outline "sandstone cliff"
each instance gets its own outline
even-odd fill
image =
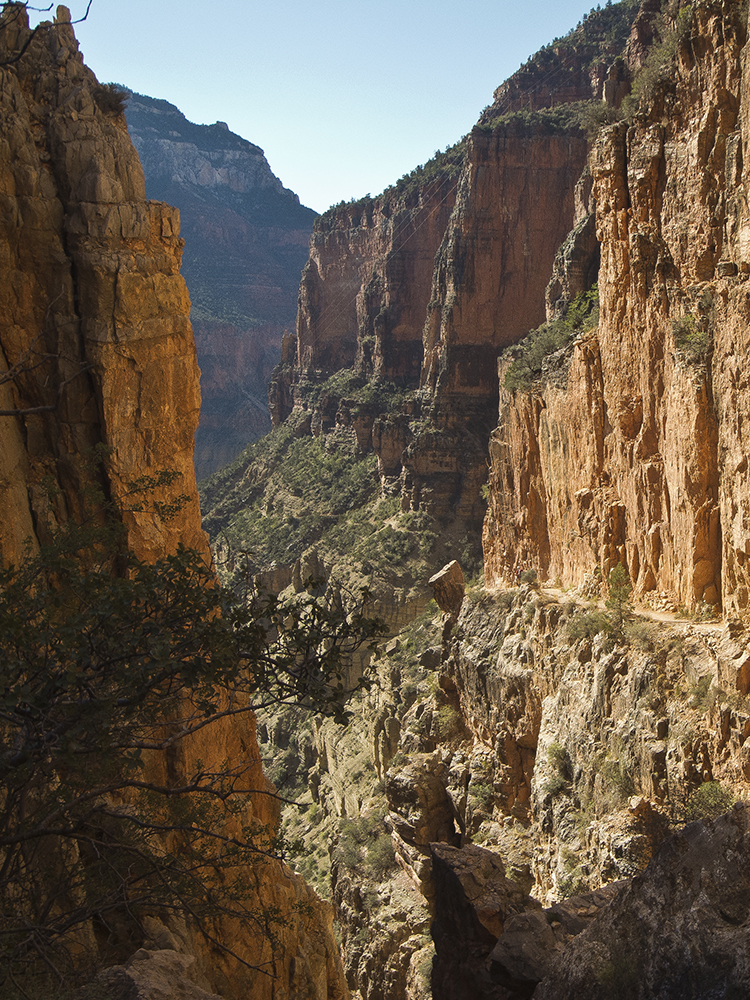
[[[601,255],[599,282],[601,314],[598,330],[580,338],[569,351],[567,378],[528,393],[502,394],[499,425],[492,438],[491,504],[484,537],[488,580],[508,579],[516,563],[527,561],[548,577],[579,585],[587,571],[625,563],[639,594],[666,594],[675,603],[694,607],[699,601],[741,611],[749,602],[745,574],[744,452],[748,449],[737,417],[744,405],[737,368],[744,351],[741,330],[746,312],[745,211],[743,203],[746,132],[741,54],[746,38],[745,16],[738,4],[698,4],[683,25],[676,56],[633,121],[606,128],[592,150],[593,196]]]
[[[274,176],[261,149],[232,132],[221,122],[207,127],[190,123],[176,107],[165,101],[131,93],[126,110],[128,129],[142,163],[148,196],[177,206],[181,214],[181,230],[186,243],[182,273],[190,292],[203,400],[196,438],[195,465],[199,480],[235,458],[246,444],[269,430],[266,383],[278,359],[283,330],[293,328],[299,282],[315,213],[299,204],[299,199]]]
[[[16,562],[48,540],[57,526],[84,513],[85,493],[92,480],[110,496],[123,497],[134,480],[166,471],[178,478],[155,498],[164,502],[186,497],[178,516],[167,522],[151,512],[125,513],[129,547],[139,557],[154,561],[183,543],[210,557],[202,529],[191,456],[200,400],[188,294],[179,271],[182,253],[178,212],[166,205],[146,200],[143,173],[118,103],[83,64],[66,7],[58,7],[56,19],[31,32],[23,4],[8,4],[0,21],[0,197],[3,207],[0,236],[3,276],[0,328],[0,556],[4,563]],[[284,865],[275,862],[249,872],[258,911],[276,909],[286,917],[276,948],[246,927],[216,925],[217,936],[259,968],[249,988],[259,999],[303,995],[328,1000],[346,996],[328,910]],[[148,930],[146,948],[194,950],[199,981],[231,998],[245,973],[236,961],[174,925],[170,930],[154,920]],[[265,790],[252,719],[212,730],[211,741],[199,736],[183,750],[186,762],[234,762],[249,768],[257,788]],[[262,794],[246,804],[246,817],[273,824],[276,806]],[[105,445],[102,472],[91,466],[91,449]],[[164,764],[155,758],[149,766],[156,773]]]

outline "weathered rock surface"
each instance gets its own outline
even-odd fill
[[[535,1000],[596,1000],[616,991],[633,998],[657,997],[669,1000],[707,1000],[711,997],[744,996],[750,992],[750,954],[747,925],[750,908],[750,807],[744,803],[716,820],[692,823],[664,843],[646,870],[632,881],[586,931],[569,946],[552,973],[534,993]]]
[[[538,983],[554,971],[564,950],[616,897],[623,884],[612,885],[592,893],[571,897],[545,910],[516,883],[507,878],[500,854],[472,845],[457,848],[442,844],[432,844],[435,917],[431,928],[437,951],[433,974],[433,995],[436,1000],[461,1000],[479,996],[504,1000],[510,997],[532,997]]]
[[[222,122],[210,126],[190,124],[178,109],[167,102],[132,93],[126,111],[129,132],[143,166],[148,196],[178,206],[186,245],[182,272],[190,293],[203,400],[195,445],[196,472],[199,480],[235,458],[249,442],[271,429],[267,409],[267,382],[278,361],[283,330],[293,328],[301,270],[305,262],[315,213],[299,204],[299,199],[273,175],[261,148],[231,132]]]
[[[118,1000],[222,1000],[217,994],[209,993],[191,980],[189,971],[195,960],[171,950],[150,951],[140,948],[124,966],[111,967],[97,977],[95,983],[102,991],[102,995]]]
[[[597,234],[601,247],[600,289],[601,315],[598,329],[580,338],[570,349],[567,378],[526,393],[501,393],[500,420],[491,442],[490,509],[484,532],[488,580],[510,579],[515,562],[525,559],[544,576],[577,586],[596,565],[605,573],[620,561],[627,567],[637,593],[666,592],[690,608],[701,602],[742,610],[750,599],[745,576],[745,435],[736,416],[745,406],[737,365],[745,352],[747,281],[744,208],[747,83],[740,64],[747,26],[737,4],[716,2],[694,7],[690,33],[679,46],[672,79],[657,90],[649,111],[632,122],[605,129],[591,155]],[[705,332],[705,350],[696,357],[685,350],[680,332],[699,328]]]
[[[433,969],[433,996],[442,1000],[455,1000],[472,996],[493,997],[502,1000],[508,995],[501,989],[496,989],[489,976],[487,958],[510,915],[524,912],[533,902],[518,885],[505,878],[505,870],[500,856],[476,846],[467,846],[461,849],[441,844],[431,844],[435,893],[435,913],[432,928],[436,949],[436,960]]]
[[[465,591],[464,576],[458,561],[453,560],[430,578],[428,582],[432,588],[435,600],[441,610],[452,615],[457,616],[464,598]]]
[[[56,524],[79,511],[86,482],[85,452],[100,443],[112,449],[104,461],[111,491],[121,497],[137,477],[163,469],[179,476],[172,494],[185,493],[190,500],[169,526],[147,513],[127,516],[131,546],[138,556],[151,557],[174,548],[179,540],[206,553],[192,468],[192,441],[200,403],[195,350],[188,317],[190,303],[180,271],[179,213],[167,206],[146,201],[142,170],[122,119],[98,109],[99,84],[84,66],[63,7],[54,26],[36,33],[23,59],[2,69],[0,104],[3,126],[0,186],[3,208],[0,234],[4,260],[0,340],[2,370],[17,373],[1,387],[3,408],[24,410],[20,416],[2,416],[4,444],[0,458],[0,552],[5,561],[17,561],[27,540],[44,540]],[[6,54],[19,50],[29,33],[14,7],[7,9],[1,40]],[[41,484],[47,476],[60,488],[58,499],[51,505]]]

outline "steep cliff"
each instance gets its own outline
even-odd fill
[[[744,452],[748,449],[737,416],[744,404],[737,366],[742,364],[746,288],[744,184],[745,113],[741,54],[746,38],[746,12],[738,4],[704,3],[682,13],[673,35],[675,55],[662,43],[653,50],[663,65],[647,67],[654,80],[631,121],[605,128],[592,150],[593,195],[601,254],[599,285],[601,313],[598,329],[579,338],[566,355],[567,379],[551,379],[531,392],[501,393],[500,422],[492,438],[491,502],[484,531],[488,580],[509,579],[515,565],[527,561],[547,577],[576,585],[596,566],[605,571],[622,561],[640,594],[661,594],[690,608],[701,602],[741,611],[746,605]]]
[[[390,286],[400,301],[380,298],[387,252],[386,198],[342,207],[320,220],[303,286],[297,345],[288,340],[273,399],[276,419],[301,450],[312,433],[318,455],[332,455],[345,439],[356,457],[375,449],[384,498],[398,494],[403,510],[430,515],[429,530],[455,536],[455,518],[478,525],[489,432],[499,397],[500,422],[489,438],[490,476],[484,534],[486,589],[469,586],[461,610],[433,611],[403,628],[374,665],[371,691],[351,704],[356,719],[346,731],[329,724],[290,734],[282,722],[264,720],[266,747],[286,761],[278,780],[292,777],[309,810],[304,819],[285,818],[311,845],[323,830],[333,843],[305,868],[323,883],[330,860],[332,896],[342,927],[348,982],[355,995],[372,1000],[382,991],[411,999],[685,995],[697,1000],[748,991],[744,948],[746,865],[735,864],[736,884],[721,903],[733,853],[747,848],[747,806],[716,818],[748,793],[748,666],[744,388],[748,224],[746,201],[747,6],[718,0],[686,4],[648,1],[595,12],[567,40],[558,40],[505,85],[464,144],[450,213],[435,249],[430,285]],[[411,364],[382,353],[389,317],[408,314]],[[253,499],[263,481],[263,459],[244,466],[234,489]],[[251,517],[256,536],[277,505],[271,490]],[[374,522],[357,519],[345,541],[359,552]],[[299,563],[328,571],[334,567],[312,546]],[[286,521],[294,528],[305,486],[294,502],[282,497]],[[630,584],[654,606],[637,617],[630,601]],[[418,294],[425,315],[419,340],[411,301]],[[586,33],[603,25],[609,25],[592,51]],[[373,576],[396,561],[383,551]],[[559,78],[563,105],[551,107]],[[435,959],[424,934],[430,920]],[[533,341],[523,334],[545,321]],[[394,856],[382,844],[387,828]]]
[[[273,175],[261,148],[233,133],[221,122],[207,127],[190,123],[176,107],[165,101],[131,93],[126,110],[128,129],[142,163],[148,196],[176,206],[181,212],[181,230],[186,243],[182,274],[188,286],[192,303],[191,316],[201,372],[202,407],[196,438],[195,464],[199,480],[236,457],[246,444],[269,430],[266,383],[278,359],[283,330],[293,328],[300,274],[304,264],[315,213],[299,204],[299,199]]]
[[[426,175],[418,171],[375,199],[368,198],[332,209],[316,223],[310,246],[310,255],[302,276],[297,327],[297,353],[294,371],[287,374],[295,386],[307,378],[321,379],[343,368],[360,367],[370,376],[416,387],[422,362],[422,329],[429,296],[435,254],[440,244],[455,198],[456,177],[464,156],[461,145],[439,157]],[[304,384],[296,392],[304,404]],[[282,420],[289,412],[282,407],[278,415]]]
[[[0,236],[3,276],[0,327],[0,556],[4,564],[17,563],[48,541],[59,526],[86,513],[86,494],[92,482],[108,496],[123,499],[134,480],[167,472],[171,487],[157,487],[155,500],[168,504],[182,497],[179,514],[169,521],[150,511],[124,512],[129,548],[139,557],[151,562],[185,544],[210,558],[202,528],[191,455],[200,399],[188,293],[179,271],[182,251],[177,210],[146,199],[142,168],[128,135],[118,94],[100,85],[83,63],[66,8],[58,6],[56,19],[31,32],[24,4],[6,4],[0,20],[0,197],[3,206]],[[194,979],[229,998],[247,990],[264,999],[300,994],[321,999],[346,997],[329,909],[279,861],[248,867],[251,909],[259,914],[278,913],[283,917],[276,944],[248,926],[216,919],[215,937],[256,968],[247,971],[234,957],[202,940],[184,920],[149,914],[141,923],[139,970],[158,966],[164,948],[188,953],[173,965],[185,969],[194,955]],[[179,754],[149,756],[147,778],[178,767],[237,766],[261,792],[241,803],[246,821],[273,824],[278,816],[261,771],[253,719],[219,725],[183,744]],[[101,470],[93,461],[92,450],[103,444]],[[234,822],[228,811],[219,822]]]
[[[4,371],[3,408],[22,412],[3,417],[1,551],[6,562],[21,559],[26,538],[44,541],[56,524],[80,512],[86,451],[101,443],[111,450],[104,460],[109,488],[117,497],[138,477],[162,468],[180,476],[174,492],[189,494],[191,500],[170,526],[136,512],[128,517],[131,547],[139,556],[152,557],[174,548],[179,540],[206,553],[192,467],[192,440],[200,403],[195,350],[188,317],[189,299],[180,271],[179,213],[167,206],[146,201],[142,170],[121,116],[106,110],[106,94],[83,63],[64,7],[53,27],[38,30],[21,58],[13,59],[30,37],[23,13],[11,4],[4,13],[2,217],[5,276],[0,339]],[[50,501],[44,483],[48,478],[60,488],[56,501]]]
[[[629,87],[629,68],[620,56],[636,9],[632,3],[593,12],[585,25],[538,53],[500,89],[469,136],[375,199],[339,206],[318,220],[300,290],[296,358],[291,343],[271,386],[271,408],[275,423],[306,411],[314,434],[347,420],[347,390],[330,379],[339,370],[352,369],[376,386],[389,381],[420,390],[408,400],[373,399],[357,431],[361,447],[375,449],[383,481],[401,491],[403,506],[445,520],[458,519],[476,531],[485,511],[479,492],[486,477],[487,440],[497,409],[496,359],[502,348],[519,340],[544,318],[544,297],[561,243],[579,220],[577,186],[588,157],[582,121],[620,100]],[[579,285],[588,283],[597,263],[580,254]],[[558,296],[572,297],[569,279],[564,278]],[[594,239],[590,219],[585,236]]]

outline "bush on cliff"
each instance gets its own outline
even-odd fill
[[[569,304],[561,317],[538,327],[517,344],[507,349],[502,356],[513,359],[504,377],[504,388],[510,391],[529,391],[541,378],[545,360],[551,355],[567,346],[576,335],[594,327],[598,321],[598,285],[595,284],[589,291],[580,293]]]

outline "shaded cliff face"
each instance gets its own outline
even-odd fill
[[[401,194],[394,188],[377,198],[338,207],[317,222],[310,246],[310,256],[302,277],[297,324],[298,350],[297,363],[301,371],[319,370],[329,373],[361,362],[372,374],[413,386],[418,382],[422,359],[422,327],[429,297],[435,254],[441,242],[455,198],[456,166],[462,159],[462,150],[452,153],[452,163],[434,179]]]
[[[715,2],[697,7],[679,45],[672,76],[655,89],[648,114],[605,130],[593,150],[591,163],[601,264],[599,279],[601,317],[598,330],[581,338],[569,352],[567,381],[529,393],[502,394],[499,425],[492,438],[491,505],[484,532],[488,579],[508,578],[517,562],[527,561],[551,578],[578,585],[589,570],[625,563],[639,592],[666,592],[678,603],[746,607],[744,454],[748,448],[737,414],[743,411],[742,364],[747,309],[743,151],[747,142],[740,55],[747,33],[737,4]]]
[[[120,497],[135,478],[161,469],[180,475],[174,493],[187,493],[191,500],[169,526],[147,514],[128,515],[130,545],[139,557],[152,558],[171,550],[181,541],[206,553],[192,467],[192,440],[201,401],[186,287],[180,273],[179,213],[167,206],[146,201],[142,170],[122,119],[100,110],[101,88],[82,62],[72,30],[61,7],[56,26],[38,31],[23,58],[2,69],[3,158],[2,169],[4,275],[0,340],[2,368],[18,374],[1,386],[3,408],[29,411],[20,416],[3,417],[0,547],[4,561],[19,560],[26,539],[44,541],[56,524],[79,512],[88,475],[84,467],[86,452],[101,443],[111,450],[105,460],[107,488]],[[0,41],[7,56],[18,51],[30,35],[23,16],[12,6],[5,13]],[[46,478],[60,489],[55,499],[48,499]]]
[[[182,251],[177,210],[146,199],[142,168],[121,117],[82,60],[66,8],[58,7],[56,21],[31,32],[23,5],[5,6],[0,24],[0,201],[0,257],[3,261],[0,319],[0,557],[4,563],[21,561],[27,548],[46,543],[57,526],[84,513],[84,492],[93,481],[107,494],[122,497],[135,479],[165,471],[179,476],[171,489],[158,491],[154,499],[171,503],[181,493],[186,499],[178,516],[166,523],[153,513],[125,513],[129,546],[138,557],[154,561],[184,544],[210,558],[202,529],[191,454],[200,398],[188,292],[179,271]],[[213,933],[251,963],[264,966],[250,986],[251,995],[267,1000],[292,994],[324,1000],[346,997],[329,912],[306,885],[279,862],[249,868],[250,908],[264,914],[272,907],[286,916],[276,945],[253,929],[217,920]],[[238,767],[256,789],[266,792],[252,718],[217,725],[182,743],[175,768],[191,775],[197,766]],[[243,974],[236,961],[191,935],[177,918],[170,930],[154,919],[143,943],[147,949],[175,948],[173,932],[196,957],[197,979],[231,998]],[[273,825],[279,816],[274,801],[263,793],[244,803],[243,819]],[[168,763],[156,751],[148,758],[147,777],[162,779]],[[97,445],[107,446],[101,472],[90,469],[90,452]]]
[[[515,342],[544,318],[544,290],[549,280],[557,249],[574,222],[574,191],[588,152],[585,138],[574,134],[518,134],[504,128],[472,132],[455,206],[435,263],[431,296],[424,328],[421,382],[432,403],[430,426],[416,435],[403,456],[405,502],[444,517],[451,512],[476,523],[484,516],[479,491],[486,474],[486,442],[497,401],[496,359],[501,348]]]
[[[217,123],[211,126],[193,125],[169,102],[132,94],[126,110],[129,132],[142,162],[148,195],[179,207],[186,246],[182,271],[192,299],[191,316],[201,372],[203,403],[196,439],[195,464],[199,480],[233,459],[250,441],[266,433],[270,426],[267,409],[267,381],[278,360],[283,330],[293,327],[301,271],[306,259],[315,212],[300,205],[298,197],[286,188],[272,172],[261,149]]]

